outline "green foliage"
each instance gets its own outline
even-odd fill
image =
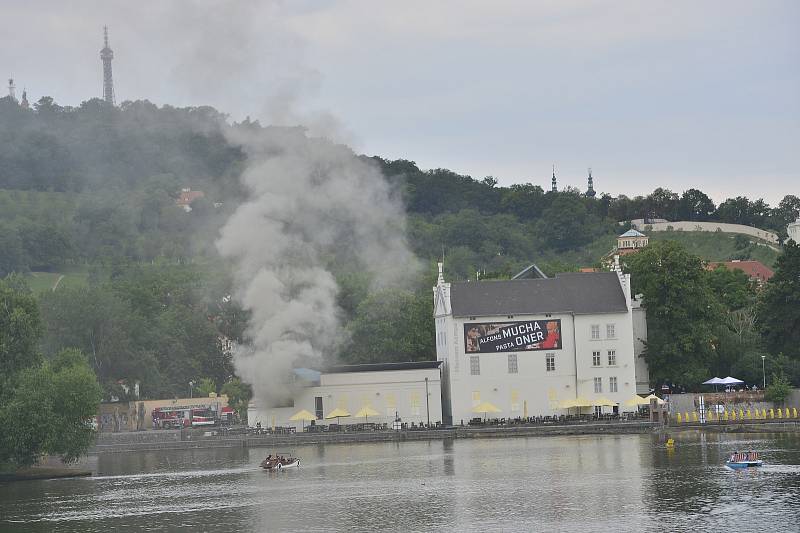
[[[633,293],[644,295],[644,302],[647,312],[648,340],[646,346],[646,356],[651,378],[656,383],[671,381],[690,386],[701,382],[714,372],[713,364],[715,357],[713,351],[714,327],[720,319],[721,309],[713,297],[700,259],[688,253],[677,243],[668,241],[653,243],[642,251],[625,257],[626,271],[632,273]]]
[[[196,386],[195,384],[195,390],[198,396],[207,397],[216,392],[216,384],[212,379],[208,378],[202,378]]]
[[[800,245],[790,241],[784,247],[784,253],[778,258],[774,276],[767,282],[758,306],[757,322],[767,347],[772,353],[781,352],[791,360],[800,362]]]
[[[735,310],[749,308],[755,304],[756,296],[756,287],[754,283],[750,281],[748,276],[740,270],[729,270],[721,265],[707,274],[707,278],[709,286],[716,298],[723,304],[726,309]]]
[[[372,294],[359,305],[355,319],[348,325],[349,341],[342,352],[344,360],[350,363],[377,363],[382,362],[431,360],[435,358],[435,331],[433,319],[432,299],[427,293],[417,294],[400,290],[383,290]]]
[[[771,382],[767,387],[765,393],[765,399],[768,401],[781,404],[788,398],[791,393],[791,386],[788,379],[784,374],[780,373],[781,374],[773,374]]]
[[[40,361],[37,344],[42,331],[41,319],[37,303],[31,294],[14,286],[21,281],[17,278],[8,278],[0,281],[0,369],[0,399],[10,386],[14,376],[22,370],[38,365]]]
[[[34,464],[42,454],[58,454],[67,462],[72,461],[85,452],[91,442],[93,433],[86,421],[96,414],[101,392],[94,374],[81,353],[75,350],[61,351],[52,360],[42,363],[37,348],[41,327],[38,309],[35,301],[19,278],[9,278],[0,281],[0,365],[3,369],[0,379],[0,427],[6,428],[0,435],[0,463],[8,462],[20,465]]]
[[[247,420],[247,412],[248,406],[253,394],[250,386],[244,383],[238,378],[233,378],[224,384],[221,390],[221,394],[228,396],[228,406],[234,409],[238,415],[239,419],[246,422]]]
[[[66,462],[74,461],[88,449],[94,436],[89,420],[96,415],[101,396],[101,390],[92,371],[79,352],[61,354],[56,360],[23,370],[17,378],[13,393],[0,409],[0,420],[4,426],[15,430],[3,432],[0,438],[0,460],[6,460],[21,465],[33,465],[43,454],[58,455]]]

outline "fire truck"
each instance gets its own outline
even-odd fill
[[[229,423],[232,418],[233,410],[229,407],[222,407],[217,404],[212,405],[186,406],[176,406],[155,408],[152,412],[153,429],[167,429],[212,426]]]

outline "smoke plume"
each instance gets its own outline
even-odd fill
[[[229,136],[232,142],[241,146],[247,155],[248,163],[241,178],[250,195],[223,227],[217,246],[221,254],[233,263],[238,300],[253,314],[247,332],[250,343],[233,355],[237,374],[252,386],[257,400],[264,402],[286,397],[291,368],[297,362],[320,361],[321,356],[330,355],[342,338],[336,298],[338,291],[333,270],[356,270],[371,273],[378,284],[393,284],[402,279],[415,264],[406,244],[403,208],[376,166],[358,157],[348,148],[323,139],[308,138],[300,128],[273,128],[261,129],[233,128]]]

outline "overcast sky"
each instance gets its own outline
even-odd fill
[[[128,2],[0,1],[0,71],[14,76],[19,92],[26,86],[31,101],[47,94],[64,106],[102,95],[101,45],[103,24],[109,25],[117,101],[143,99],[180,106],[211,104],[238,120],[248,115],[265,123],[311,122],[315,131],[331,132],[363,153],[414,160],[423,168],[445,167],[480,178],[492,174],[504,185],[523,181],[548,186],[553,162],[561,185],[585,186],[586,167],[592,167],[597,189],[614,194],[646,194],[659,185],[679,192],[697,186],[718,201],[730,196],[764,197],[773,206],[786,194],[800,195],[800,1],[518,1],[438,1]]]

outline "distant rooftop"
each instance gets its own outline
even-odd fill
[[[630,229],[618,237],[646,237],[645,235],[634,229]]]
[[[430,369],[438,368],[442,363],[442,361],[416,361],[412,362],[378,363],[349,365],[343,365],[331,366],[321,372],[325,374],[339,373],[362,372],[382,371],[391,370],[407,370]]]
[[[594,273],[569,273],[557,274],[556,278],[538,279],[523,279],[471,282],[455,282],[451,284],[451,297],[452,315],[460,317],[477,316],[481,317],[532,314],[557,313],[592,314],[599,313],[622,313],[627,311],[626,299],[616,273],[612,272],[596,272]]]

